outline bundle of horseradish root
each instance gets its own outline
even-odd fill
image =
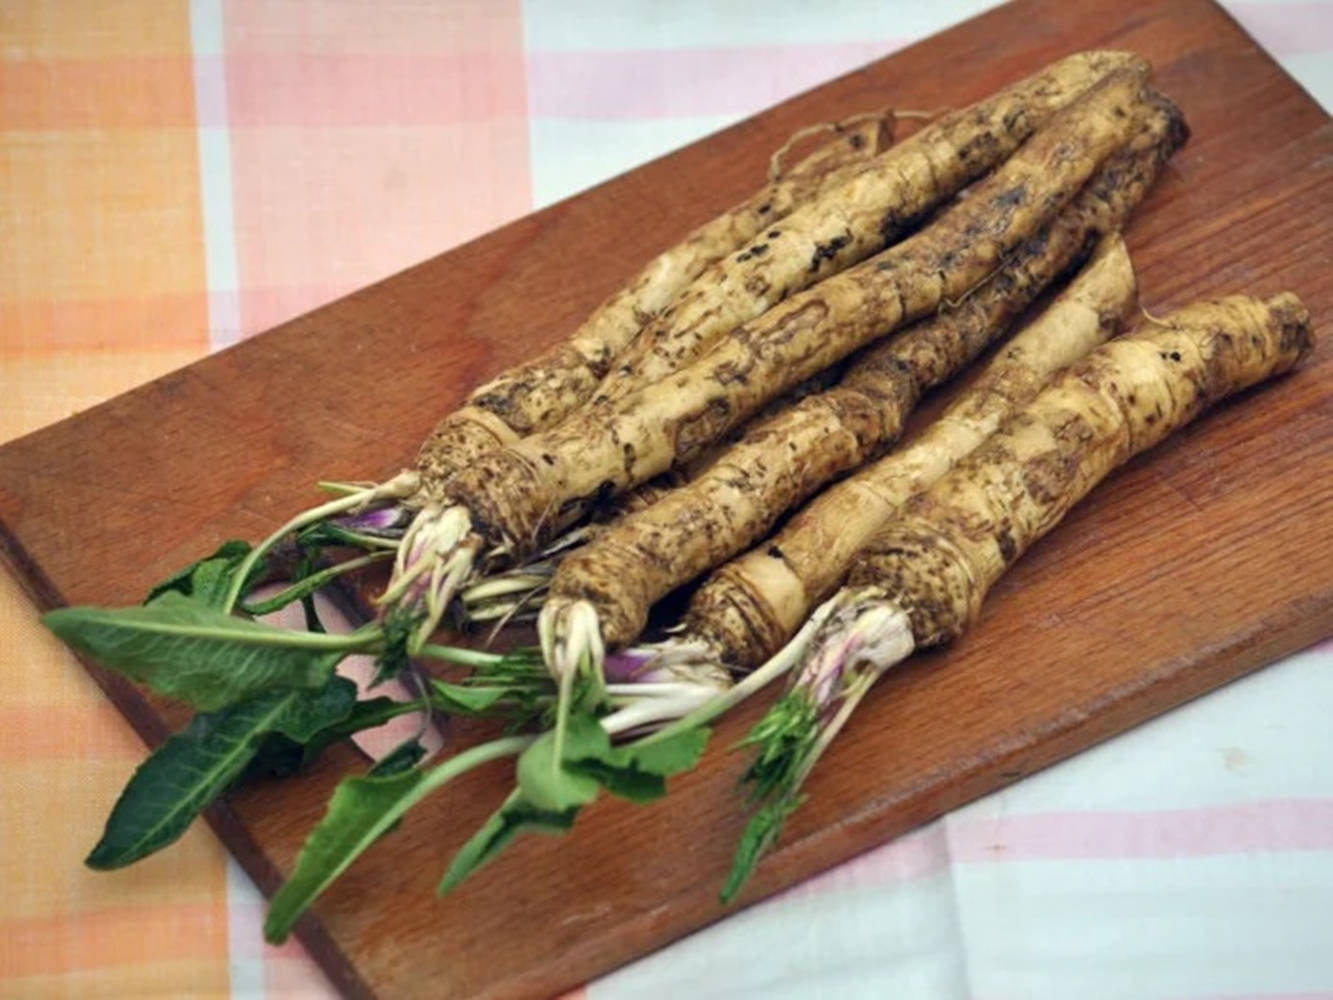
[[[1131,53],[1102,51],[1073,54],[971,106],[933,114],[860,113],[823,129],[802,157],[784,148],[753,195],[649,262],[561,344],[478,387],[434,428],[410,468],[377,485],[324,483],[330,497],[253,544],[234,540],[159,585],[135,607],[56,609],[44,622],[77,652],[198,713],[135,770],[87,864],[120,868],[171,844],[206,807],[238,783],[294,775],[321,750],[401,715],[479,717],[490,738],[428,752],[419,732],[338,786],[268,912],[267,936],[281,941],[314,899],[431,791],[478,765],[512,757],[514,786],[441,874],[443,893],[526,832],[565,833],[602,791],[637,802],[665,796],[668,778],[697,766],[715,719],[770,685],[784,688],[745,740],[748,823],[722,896],[734,896],[815,781],[812,771],[879,676],[917,651],[953,642],[975,622],[994,582],[1107,475],[1225,398],[1293,368],[1313,345],[1308,312],[1289,291],[1258,299],[1219,288],[1219,297],[1155,318],[1138,309],[1135,273],[1121,232],[1188,131],[1180,111],[1151,85],[1148,63]],[[353,631],[326,632],[313,596],[380,567],[373,614]],[[537,637],[504,652],[443,643],[442,627],[532,627]],[[900,444],[912,412],[928,394],[966,372],[967,380],[935,420]],[[377,683],[399,680],[404,696],[364,695],[338,668],[351,656],[374,657]],[[304,607],[305,629],[282,628],[261,619],[287,605]]]

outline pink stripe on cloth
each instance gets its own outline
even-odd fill
[[[968,863],[1039,860],[1193,857],[1248,852],[1333,851],[1333,799],[1278,799],[1181,810],[1036,813],[991,819],[955,818],[948,823],[951,856],[955,861]]]
[[[1264,48],[1279,57],[1324,52],[1333,53],[1333,4],[1317,2],[1255,3],[1226,3],[1228,10]]]
[[[1195,857],[1250,852],[1333,850],[1333,799],[1291,799],[1229,804],[1185,810],[1036,813],[988,819],[953,816],[913,831],[780,893],[781,898],[799,898],[870,886],[889,886],[937,875],[956,863],[980,864],[1041,860]]]
[[[517,50],[509,52],[459,52],[405,56],[352,53],[239,53],[226,56],[227,116],[232,126],[295,125],[311,127],[429,125],[522,118],[527,113],[523,55]],[[214,108],[214,102],[201,103],[201,111]],[[221,125],[223,121],[202,121],[203,125]]]
[[[238,263],[240,318],[243,334],[250,335],[431,256],[522,214],[530,205],[526,123],[518,120],[430,127],[394,126],[339,129],[301,128],[234,128],[231,137],[235,237]]]
[[[796,899],[834,893],[851,888],[863,889],[869,886],[891,886],[935,875],[947,869],[950,863],[949,846],[942,823],[937,822],[908,833],[878,848],[865,852],[838,866],[785,890],[777,898]]]
[[[608,51],[535,51],[528,54],[529,109],[532,116],[614,120],[749,113],[865,64],[903,46],[908,39],[883,39],[842,44],[733,48]]]

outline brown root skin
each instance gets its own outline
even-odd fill
[[[891,119],[887,113],[865,116],[845,126],[833,125],[834,136],[794,163],[787,172],[726,213],[705,224],[648,264],[630,283],[599,306],[571,337],[533,360],[504,373],[474,390],[463,407],[441,420],[420,448],[415,464],[424,481],[423,499],[439,499],[441,483],[481,454],[553,424],[590,397],[611,366],[649,318],[663,308],[709,266],[829,187],[838,187],[892,143]]]
[[[608,528],[562,563],[551,584],[552,596],[576,595],[595,604],[608,644],[631,642],[645,626],[650,608],[666,594],[763,538],[781,514],[839,475],[866,463],[896,439],[921,394],[965,368],[1081,251],[1094,227],[1087,224],[1056,227],[992,276],[981,290],[951,311],[861,353],[837,388],[805,400],[746,434],[687,485]],[[1041,378],[1024,377],[1034,366],[1072,360],[1111,335],[1134,300],[1134,282],[1127,256],[1119,242],[1120,253],[1104,255],[1091,270],[1090,293],[1071,294],[1049,326],[1049,340],[1074,345],[1064,354],[1039,347],[1046,330],[1039,330],[1002,363],[993,379],[994,415],[983,431],[972,433],[973,420],[961,417],[943,426],[968,428],[966,433],[928,442],[917,454],[918,475],[937,477],[997,426],[1014,392],[1035,393]],[[837,583],[860,545],[885,517],[883,503],[863,509],[855,497],[812,545],[776,540],[763,557],[786,566],[801,565],[819,594]],[[1170,126],[1170,115],[1156,109],[1144,112],[1143,139],[1116,155],[1067,213],[1099,216],[1116,183],[1136,202],[1152,177]],[[747,651],[741,666],[760,661],[804,619],[813,601],[803,595],[782,595],[774,603],[782,614],[760,648]],[[869,520],[858,542],[845,544],[838,537],[859,517]],[[781,579],[778,566],[762,576],[768,585]],[[738,643],[719,643],[731,663]],[[832,564],[831,579],[820,579],[818,567]],[[1113,221],[1122,219],[1132,202],[1122,196],[1124,206]],[[752,626],[758,616],[748,614],[740,624]],[[711,628],[701,636],[717,642]]]
[[[787,410],[807,397],[828,390],[844,376],[844,365],[838,365],[818,373],[788,393],[770,402],[751,418],[744,427],[735,430],[711,449],[684,466],[676,466],[626,492],[618,494],[591,512],[590,519],[600,524],[608,524],[649,507],[674,490],[683,487],[710,465],[712,461],[743,436],[750,428]]]
[[[996,373],[1011,357],[1006,350],[965,399],[983,401],[978,404],[962,401],[946,414],[946,421],[909,447],[887,457],[852,478],[829,489],[791,519],[782,531],[744,556],[720,567],[695,593],[685,617],[686,632],[708,642],[723,661],[740,668],[756,665],[777,650],[807,617],[811,608],[838,585],[861,546],[909,497],[930,483],[993,430],[1004,414],[995,410],[996,394],[986,390],[987,379],[1028,384],[1000,389],[1000,396],[1016,399],[1036,392],[1031,367],[1015,365],[1008,376]],[[968,325],[977,325],[990,311],[1002,311],[1001,323],[1018,315],[1047,284],[1078,258],[1091,236],[1117,231],[1187,134],[1177,109],[1163,99],[1153,97],[1155,109],[1128,148],[1111,159],[1055,222],[1021,246],[1000,271],[956,307],[923,324],[940,331],[938,337],[923,338],[921,343],[947,343]],[[1091,297],[1105,294],[1104,304],[1110,309],[1119,283],[1092,275]],[[1060,343],[1039,327],[1019,335],[1015,343]],[[1081,295],[1082,280],[1076,281],[1064,298]],[[1132,277],[1127,266],[1123,279],[1132,301]],[[947,431],[962,424],[972,429],[960,437]],[[1045,374],[1059,365],[1047,358]],[[1043,322],[1058,321],[1057,315],[1043,315]]]
[[[971,305],[920,324],[868,352],[835,390],[807,400],[751,432],[693,481],[642,512],[616,523],[562,563],[550,587],[558,595],[588,579],[617,580],[613,596],[597,604],[605,640],[613,645],[630,641],[644,628],[651,606],[671,590],[761,539],[781,513],[841,473],[857,467],[895,440],[920,395],[967,366],[1045,284],[1042,271],[1016,289],[999,283],[974,297]],[[1133,270],[1119,237],[1090,269],[1090,278],[1064,297],[1048,319],[997,360],[980,392],[990,406],[975,405],[937,424],[928,440],[908,452],[902,485],[938,477],[997,426],[1016,393],[1034,394],[1044,376],[1064,362],[1073,360],[1111,336],[1134,301]],[[836,507],[820,538],[781,535],[763,547],[764,559],[786,567],[800,564],[812,575],[829,564],[835,585],[861,545],[848,536],[868,537],[883,518],[883,504],[863,507],[864,496],[837,491],[851,502]],[[780,598],[775,602],[785,613],[782,629],[789,636],[807,615],[812,601]],[[767,658],[755,650],[739,660],[728,643],[723,661],[748,667]],[[720,647],[713,629],[700,629],[699,614],[686,616],[694,633]],[[815,578],[810,584],[823,589],[829,581]]]
[[[905,323],[935,311],[946,298],[956,298],[997,269],[1012,249],[1037,231],[1078,192],[1103,161],[1135,135],[1144,99],[1138,74],[1116,74],[1052,120],[1000,168],[926,230],[861,265],[794,297],[731,335],[687,369],[650,386],[614,407],[587,407],[549,430],[483,455],[449,483],[450,500],[467,506],[489,545],[502,545],[512,558],[524,558],[573,510],[614,495],[700,454],[770,400]]]
[[[1286,292],[1266,301],[1240,296],[1192,306],[1165,317],[1163,326],[1144,324],[1132,334],[1106,344],[1065,371],[952,472],[910,503],[902,516],[878,535],[857,561],[847,581],[850,586],[879,585],[910,615],[919,648],[953,641],[978,616],[986,593],[1003,572],[1114,468],[1151,447],[1225,397],[1293,368],[1314,343],[1307,310],[1295,296]]]
[[[597,389],[598,402],[617,401],[689,364],[738,324],[747,323],[789,296],[844,269],[902,238],[936,207],[999,164],[1050,117],[1111,74],[1124,71],[1145,79],[1149,66],[1139,57],[1123,52],[1089,52],[1072,55],[966,109],[948,114],[875,159],[871,166],[792,213],[781,225],[761,232],[737,252],[720,259],[639,334]]]

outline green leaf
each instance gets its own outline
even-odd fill
[[[211,607],[219,608],[226,596],[234,573],[251,550],[250,543],[240,540],[228,540],[211,555],[179,571],[153,587],[143,603],[151,603],[166,593],[178,593]],[[252,572],[252,579],[259,577],[265,571],[261,561]]]
[[[279,777],[287,777],[303,768],[328,746],[365,729],[375,727],[399,715],[420,710],[420,702],[398,702],[385,697],[356,702],[356,685],[344,678],[335,677],[329,686],[313,698],[304,694],[294,700],[294,710],[284,717],[282,731],[273,731],[263,737],[248,768],[248,773]],[[328,704],[331,697],[347,703],[347,711],[323,710],[321,703]]]
[[[350,679],[335,676],[319,691],[313,693],[294,693],[274,730],[291,740],[304,743],[331,729],[343,729],[361,706],[357,701],[357,687]]]
[[[298,570],[296,580],[273,596],[257,602],[243,602],[240,607],[248,614],[258,616],[270,614],[296,601],[305,599],[340,576],[352,570],[366,566],[391,556],[392,552],[382,550],[366,556],[318,569],[311,560],[303,560]]]
[[[369,549],[379,548],[384,540],[374,535],[356,532],[327,521],[319,521],[300,531],[296,537],[296,543],[300,548],[318,549],[330,547],[350,546]]]
[[[282,630],[208,608],[174,591],[167,591],[149,605],[115,609],[80,607],[60,609],[43,615],[42,622],[71,647],[166,696],[178,698],[204,710],[212,710],[273,689],[318,688],[327,683],[337,662],[368,639],[364,636],[328,636]]]
[[[609,737],[596,720],[582,714],[572,714],[567,723],[563,761],[555,761],[555,732],[546,732],[520,757],[517,767],[517,782],[524,798],[540,810],[562,812],[584,805],[595,800],[600,782],[596,777],[580,772],[575,765],[582,760],[600,760],[611,752]]]
[[[505,802],[458,852],[439,884],[437,891],[441,896],[450,891],[474,872],[492,860],[521,833],[535,833],[554,836],[566,833],[573,825],[578,813],[578,806],[563,811],[543,809],[524,799],[520,791],[515,790]]]
[[[707,727],[699,726],[659,740],[650,737],[626,744],[620,749],[635,767],[650,774],[668,776],[691,770],[696,766],[710,738],[711,732]]]
[[[355,684],[337,677],[315,697],[291,692],[276,692],[265,694],[215,713],[197,715],[182,732],[169,738],[137,769],[114,806],[101,839],[85,861],[94,869],[116,869],[145,857],[177,840],[198,814],[228,788],[248,766],[264,734],[278,731],[293,739],[302,739],[350,713],[356,698]]]
[[[386,777],[407,771],[416,766],[426,754],[426,748],[415,736],[401,743],[374,764],[368,774],[375,777]]]
[[[805,800],[801,798],[782,798],[765,804],[754,813],[746,825],[733,858],[733,863],[720,895],[721,902],[725,904],[731,902],[751,876],[759,861],[779,836],[786,818]]]
[[[415,769],[387,776],[351,777],[343,780],[334,792],[325,816],[308,838],[299,855],[292,876],[273,898],[265,925],[265,937],[276,944],[282,941],[312,901],[385,832],[393,828],[407,811],[430,792],[464,771],[496,758],[519,752],[532,741],[524,737],[509,737],[471,748],[429,770]]]
[[[636,770],[632,767],[609,765],[597,760],[590,760],[567,766],[570,773],[595,782],[594,788],[599,786],[614,795],[636,803],[643,803],[666,795],[666,786],[663,777]]]
[[[666,792],[665,777],[691,769],[696,765],[711,733],[705,727],[693,728],[660,740],[645,739],[615,747],[597,719],[579,711],[568,718],[563,761],[558,769],[554,765],[554,733],[544,733],[523,753],[518,763],[518,788],[456,855],[439,887],[440,894],[450,891],[475,870],[491,861],[523,831],[557,836],[571,829],[581,808],[594,800],[600,787],[629,801],[642,802],[661,797]]]
[[[658,742],[638,741],[612,748],[600,757],[580,759],[567,765],[577,772],[594,778],[610,793],[635,802],[649,801],[666,795],[665,777],[690,770],[696,765],[709,738],[709,730],[702,727],[685,731]]]
[[[769,709],[739,746],[759,748],[754,759],[741,780],[750,786],[750,801],[754,802],[795,793],[806,764],[819,739],[820,709],[808,693],[800,688],[793,688],[781,696]]]
[[[486,716],[494,713],[511,694],[509,688],[475,686],[464,684],[455,684],[437,680],[431,680],[431,702],[442,711],[452,714],[470,716]]]
[[[593,802],[599,786],[620,797],[641,803],[666,794],[665,777],[694,768],[711,734],[703,727],[687,730],[662,740],[645,739],[618,746],[613,745],[597,719],[581,712],[570,715],[567,726],[563,760],[558,768],[554,761],[554,733],[543,734],[518,762],[518,784],[526,801],[541,809],[561,812]]]
[[[270,942],[279,943],[285,939],[298,918],[318,895],[428,791],[425,771],[413,770],[388,776],[346,778],[336,788],[324,817],[305,842],[292,875],[272,899],[265,925],[265,936]]]

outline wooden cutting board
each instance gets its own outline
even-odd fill
[[[408,460],[433,421],[478,381],[556,340],[651,255],[757,186],[772,151],[800,126],[887,104],[920,109],[967,103],[1077,48],[1126,47],[1153,60],[1158,85],[1181,104],[1195,133],[1135,218],[1129,233],[1145,304],[1155,312],[1224,292],[1296,290],[1307,302],[1325,342],[1300,372],[1234,402],[1115,476],[996,587],[983,620],[958,648],[916,659],[879,686],[809,785],[812,797],[756,876],[746,900],[754,901],[1333,632],[1333,131],[1328,118],[1220,9],[1205,1],[1027,0],[992,12],[236,347],[0,449],[0,541],[5,559],[42,609],[68,603],[131,603],[154,581],[231,537],[256,537],[314,499],[313,480],[387,476]],[[650,808],[600,801],[566,840],[527,839],[442,902],[432,892],[449,857],[509,788],[506,765],[473,773],[428,801],[322,899],[300,936],[347,994],[398,998],[541,995],[582,982],[727,914],[715,897],[743,819],[733,787],[745,761],[726,752],[764,707],[755,704],[721,726],[706,762]],[[278,884],[340,775],[359,765],[352,750],[336,750],[300,779],[245,789],[209,817],[233,852],[267,892]],[[183,716],[94,669],[94,674],[148,742],[158,742]]]

